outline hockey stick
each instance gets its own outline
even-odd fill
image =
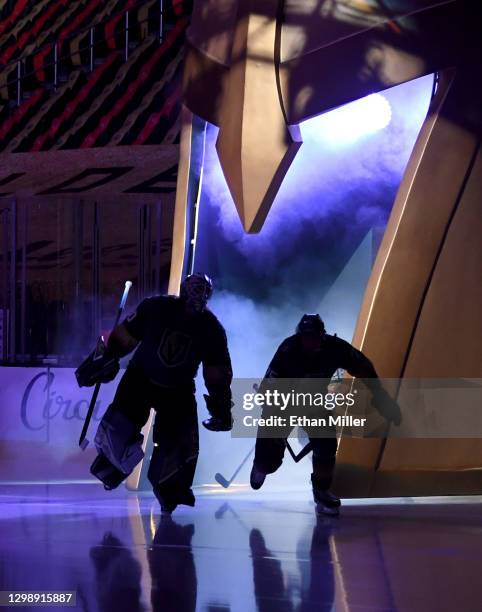
[[[215,480],[224,488],[228,488],[247,461],[251,455],[254,451],[255,447],[253,446],[249,452],[243,460],[235,471],[230,479],[228,480],[223,476],[219,473],[215,473]]]
[[[286,439],[286,446],[293,460],[297,463],[303,459],[308,453],[312,451],[312,445],[310,441],[305,447],[297,454],[295,454],[291,446]],[[257,393],[259,389],[259,384],[253,384],[253,388]]]
[[[247,461],[253,452],[255,448],[254,446],[249,452],[235,471],[230,479],[228,480],[220,473],[215,473],[215,480],[224,488],[228,488]],[[293,460],[297,463],[303,459],[308,453],[312,451],[312,445],[310,441],[305,447],[297,454],[295,454],[291,446],[286,439],[286,446]],[[259,385],[253,383],[253,389],[258,391]]]
[[[235,471],[230,479],[228,480],[220,473],[215,473],[215,479],[223,488],[227,488],[231,485],[235,478],[247,461],[253,452],[255,448],[254,446],[249,452]],[[312,445],[310,441],[305,447],[296,455],[291,446],[287,440],[286,442],[286,446],[293,460],[297,463],[303,459],[308,453],[312,451]]]
[[[79,446],[83,451],[87,448],[89,441],[86,437],[88,429],[100,389],[102,383],[98,382],[95,386],[81,433],[79,440]],[[132,285],[132,281],[126,281],[124,289],[112,330],[113,331],[119,322],[126,303],[129,291]]]
[[[297,454],[295,454],[291,446],[286,439],[286,446],[293,460],[297,463],[307,455],[312,449],[311,443],[309,443]],[[253,384],[253,389],[258,393],[260,385],[256,384]]]

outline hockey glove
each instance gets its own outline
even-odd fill
[[[380,414],[382,416],[389,422],[397,426],[399,426],[401,422],[401,412],[398,404],[388,393],[385,389],[381,388],[373,393],[373,405]]]

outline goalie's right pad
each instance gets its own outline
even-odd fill
[[[143,459],[144,455],[142,448],[143,437],[138,428],[121,413],[111,405],[107,410],[100,423],[94,440],[97,451],[105,457],[114,467],[125,475],[129,475],[138,463]]]
[[[91,474],[98,478],[103,483],[106,490],[111,490],[120,485],[122,481],[126,479],[128,475],[124,473],[117,468],[101,453],[100,453],[93,462],[90,469]]]

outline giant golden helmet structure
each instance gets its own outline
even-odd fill
[[[407,167],[369,280],[353,340],[374,362],[384,378],[482,378],[482,158],[479,150],[482,102],[480,77],[481,38],[475,4],[469,1],[293,0],[206,0],[195,4],[187,45],[184,90],[185,111],[178,182],[170,288],[175,291],[180,280],[186,240],[186,199],[188,191],[193,114],[220,127],[217,148],[222,168],[245,232],[259,232],[291,162],[302,144],[297,127],[301,121],[367,95],[430,73],[436,73],[436,90]],[[395,495],[480,492],[482,485],[482,439],[355,439],[342,437],[339,446],[336,485],[340,495]]]

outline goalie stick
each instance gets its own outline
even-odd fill
[[[102,383],[97,383],[94,389],[79,440],[79,446],[82,450],[86,449],[89,443],[88,439],[86,437],[88,429],[100,389]],[[125,307],[129,291],[132,285],[132,281],[126,281],[124,289],[112,330],[113,331],[119,322]]]

